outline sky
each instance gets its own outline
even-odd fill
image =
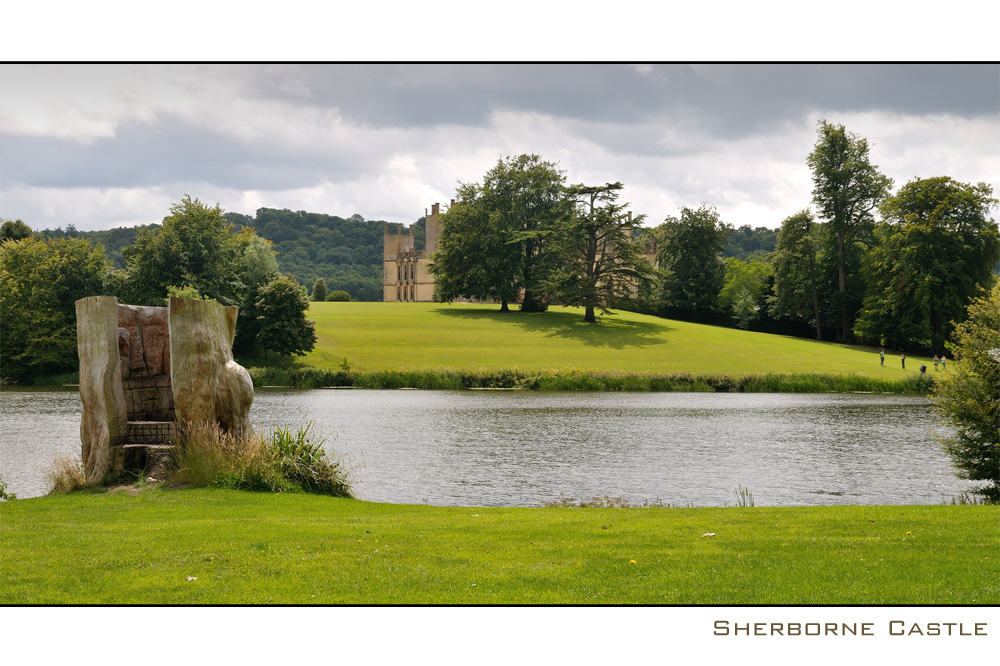
[[[0,218],[21,219],[34,229],[74,226],[83,231],[159,222],[185,194],[251,217],[261,206],[410,223],[436,202],[448,204],[459,182],[477,182],[502,158],[530,152],[557,164],[571,184],[625,183],[621,200],[653,226],[685,206],[714,205],[728,224],[772,227],[811,204],[812,182],[805,158],[815,145],[818,120],[839,124],[869,141],[871,161],[899,187],[912,179],[946,175],[964,182],[988,182],[1000,194],[1000,64],[919,64],[406,64],[274,65],[3,64],[0,73]]]

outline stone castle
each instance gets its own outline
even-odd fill
[[[406,231],[401,225],[387,224],[384,231],[384,255],[383,302],[432,302],[434,294],[434,276],[427,271],[431,255],[436,251],[440,228],[440,203],[433,203],[430,213],[425,212],[425,250],[415,250],[413,223]]]

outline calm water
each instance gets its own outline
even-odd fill
[[[536,506],[562,495],[583,498],[605,495],[680,505],[717,506],[737,503],[733,491],[740,485],[751,489],[757,505],[936,504],[949,501],[969,485],[955,477],[932,432],[942,432],[924,398],[841,394],[557,393],[486,391],[444,392],[436,391],[284,390],[258,390],[250,416],[260,425],[313,422],[316,433],[327,436],[327,450],[346,460],[357,497],[374,501],[444,505],[501,505]],[[45,493],[45,469],[57,456],[79,456],[80,400],[75,390],[4,389],[0,394],[0,474],[22,499]]]

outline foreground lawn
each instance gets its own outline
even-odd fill
[[[424,303],[311,303],[308,316],[316,321],[318,340],[315,350],[303,359],[307,366],[335,370],[345,356],[355,369],[368,371],[410,368],[520,368],[524,370],[571,368],[610,371],[669,373],[685,372],[741,375],[749,373],[863,373],[869,376],[896,379],[917,373],[922,361],[934,372],[929,359],[908,358],[905,372],[897,354],[887,352],[885,368],[879,366],[877,349],[682,322],[621,311],[594,324],[584,324],[582,309],[555,307],[541,314],[499,313],[496,306]]]
[[[380,504],[305,495],[272,495],[208,489],[147,489],[139,493],[71,494],[0,504],[0,604],[74,603],[174,603],[387,604],[412,603],[811,604],[1000,604],[1000,508],[976,506],[636,509],[453,508]]]

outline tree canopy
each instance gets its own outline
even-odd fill
[[[718,306],[721,311],[730,313],[739,328],[747,329],[752,322],[758,318],[760,313],[766,306],[766,298],[769,291],[773,270],[771,265],[756,259],[746,261],[733,257],[725,259],[725,273],[724,284],[718,296]]]
[[[955,323],[965,319],[965,309],[970,299],[993,282],[993,268],[1000,256],[1000,233],[996,224],[989,216],[989,210],[997,204],[987,183],[972,185],[957,182],[947,177],[912,180],[886,201],[881,210],[885,223],[877,226],[874,245],[864,258],[863,272],[867,286],[867,295],[855,329],[858,335],[877,344],[901,347],[924,347],[942,353]]]
[[[551,254],[548,249],[553,227],[567,212],[563,192],[564,176],[553,163],[543,161],[539,156],[523,154],[516,157],[501,159],[485,176],[482,184],[466,183],[458,185],[456,204],[442,215],[438,248],[429,271],[435,276],[436,299],[447,302],[461,298],[500,302],[502,311],[523,294],[521,309],[528,312],[543,309],[540,292],[551,266]]]
[[[703,205],[696,209],[682,207],[679,217],[667,217],[665,222],[654,230],[658,249],[659,268],[666,271],[664,286],[664,298],[668,305],[685,309],[693,313],[707,313],[716,310],[718,296],[724,284],[724,265],[719,256],[725,247],[732,228],[723,223],[714,206]]]
[[[173,204],[160,232],[139,229],[135,244],[122,250],[127,272],[121,288],[121,296],[125,302],[143,305],[155,305],[161,303],[169,286],[192,286],[201,294],[227,305],[236,304],[239,287],[234,280],[237,245],[230,234],[231,226],[218,205],[210,207],[185,194],[180,203]]]
[[[28,238],[32,235],[32,229],[20,219],[14,220],[3,220],[0,224],[0,243],[12,240],[20,240]]]
[[[20,382],[33,376],[72,371],[78,365],[75,302],[81,298],[103,293],[110,266],[101,247],[80,238],[48,239],[26,238],[4,242],[0,247],[0,320],[2,327],[0,334],[0,372],[2,376]]]

